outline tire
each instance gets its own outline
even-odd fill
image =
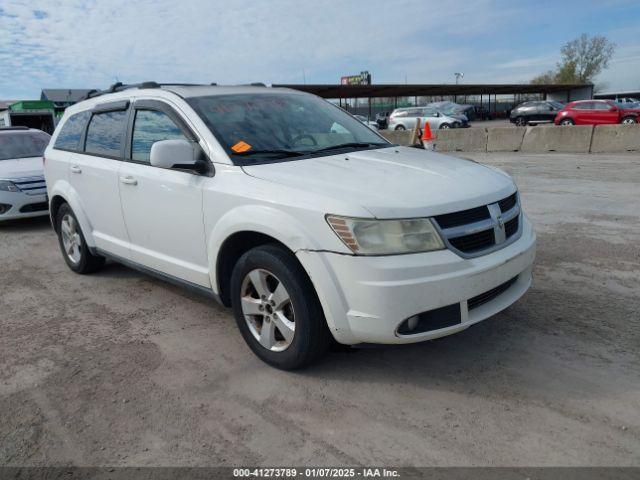
[[[450,129],[451,127],[448,123],[444,123],[439,126],[439,129]]]
[[[516,126],[525,126],[529,123],[528,122],[525,117],[519,116],[517,118],[516,116],[515,122]]]
[[[302,368],[317,360],[327,351],[332,338],[315,291],[307,275],[293,254],[278,245],[263,245],[255,248],[245,253],[238,261],[234,268],[231,279],[231,302],[238,327],[245,341],[254,353],[266,363],[280,369],[291,370]]]
[[[636,117],[628,116],[629,117],[624,117],[621,121],[622,124],[633,124],[637,123],[637,121]]]
[[[574,125],[574,121],[571,119],[564,119],[559,122],[559,125],[564,126],[569,126]]]
[[[407,129],[402,125],[397,125],[395,128],[396,131],[403,131]]]
[[[86,274],[94,272],[98,270],[104,265],[105,260],[102,256],[93,255],[89,250],[79,224],[75,215],[71,208],[68,204],[65,203],[60,206],[56,216],[56,230],[58,235],[59,245],[64,259],[71,270],[79,274]]]

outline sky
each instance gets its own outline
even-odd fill
[[[374,83],[455,83],[454,72],[464,72],[463,83],[526,83],[536,75],[554,67],[559,58],[561,45],[583,33],[605,35],[618,46],[609,68],[596,79],[607,90],[640,90],[640,0],[552,1],[452,0],[243,0],[0,0],[0,99],[39,98],[41,88],[104,88],[118,80],[128,84],[143,81],[231,84],[257,82],[278,83],[339,83],[340,77],[369,70]]]

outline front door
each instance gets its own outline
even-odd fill
[[[130,242],[131,257],[134,262],[176,278],[202,286],[210,287],[209,269],[206,251],[203,219],[202,186],[209,178],[185,171],[158,168],[150,165],[149,160],[151,147],[154,142],[169,139],[187,138],[182,126],[178,126],[170,115],[153,106],[154,102],[137,102],[132,116],[130,142],[127,148],[127,161],[123,163],[119,173],[119,185],[123,213]]]

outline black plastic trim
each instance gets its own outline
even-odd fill
[[[101,113],[117,111],[123,111],[129,108],[130,100],[123,100],[121,101],[110,102],[99,104],[93,107],[91,111],[94,113]]]

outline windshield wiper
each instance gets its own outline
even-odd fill
[[[387,143],[359,142],[347,142],[349,143],[344,143],[323,148],[314,150],[309,153],[313,153],[322,152],[326,151],[339,150],[347,148],[364,148],[374,146],[387,146]]]
[[[304,152],[282,149],[262,149],[258,150],[249,150],[242,152],[234,152],[233,155],[242,156],[250,156],[256,154],[270,154],[281,155],[287,157],[291,157],[304,155],[306,153]]]

